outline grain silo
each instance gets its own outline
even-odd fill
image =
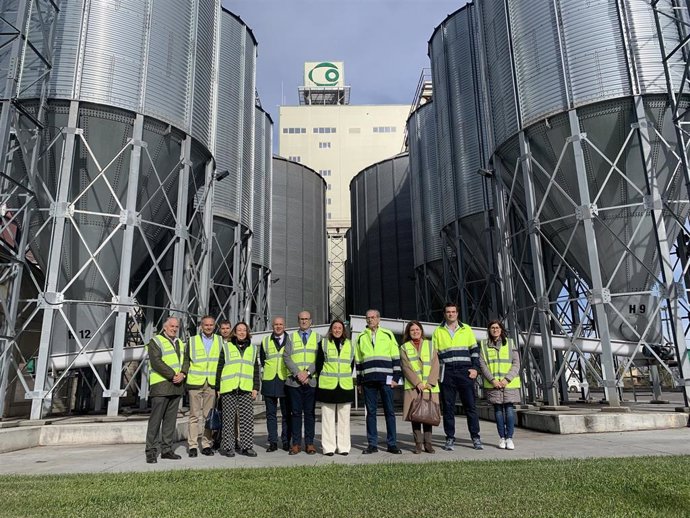
[[[356,175],[350,183],[352,225],[349,244],[352,287],[352,300],[349,306],[353,314],[363,315],[369,309],[376,309],[387,318],[416,319],[415,282],[412,230],[412,209],[410,195],[409,157],[406,152],[369,166]]]
[[[328,302],[325,207],[326,183],[317,172],[301,164],[274,155],[273,169],[271,219],[271,287],[269,304],[271,317],[284,316],[288,325],[297,325],[297,314],[303,310],[310,311],[314,324],[328,322]]]
[[[226,181],[235,183],[243,198],[229,200],[229,211],[245,227],[250,223],[251,190],[240,189],[252,179],[253,148],[237,153],[233,142],[251,146],[254,120],[254,66],[257,46],[249,30],[215,0],[124,1],[76,0],[59,3],[52,30],[41,33],[43,25],[54,21],[29,7],[26,12],[17,12],[18,2],[5,2],[2,9],[3,19],[20,20],[16,26],[28,30],[21,40],[30,42],[30,48],[51,60],[47,74],[41,61],[13,51],[0,54],[0,68],[17,67],[17,120],[11,122],[16,153],[11,171],[19,184],[29,184],[34,195],[29,246],[44,279],[36,278],[38,302],[31,318],[42,319],[31,414],[32,418],[39,418],[71,368],[82,368],[92,379],[95,399],[110,397],[109,414],[116,414],[121,395],[123,361],[141,358],[141,348],[124,346],[142,345],[171,312],[192,323],[199,314],[203,288],[198,273],[205,257],[203,224],[194,195],[208,187],[216,167],[231,172]],[[239,91],[253,97],[241,120],[222,120],[223,105],[240,98]],[[49,32],[54,33],[53,53],[47,48]]]
[[[514,249],[515,273],[531,269],[534,279],[533,305],[546,344],[549,330],[578,335],[594,327],[602,343],[602,377],[607,399],[617,405],[616,381],[619,376],[611,357],[610,338],[638,341],[638,351],[652,356],[662,339],[661,314],[671,310],[673,275],[669,253],[689,210],[676,152],[677,142],[654,14],[648,2],[572,1],[476,1],[480,17],[482,48],[480,63],[485,65],[491,116],[493,163],[509,194],[512,234],[529,236],[529,254]],[[586,287],[572,290],[565,298],[580,299],[579,319],[586,325],[567,328],[552,314],[557,311],[559,286],[568,275]],[[659,15],[661,31],[669,52],[680,41],[679,26],[673,17]],[[681,51],[667,57],[672,83],[679,84],[685,64]],[[544,382],[549,401],[556,399],[551,392],[552,368],[546,360],[544,367]],[[669,9],[672,2],[660,1],[657,8]],[[686,342],[679,338],[682,357]],[[687,107],[687,96],[678,100]],[[551,357],[547,346],[544,357]]]
[[[488,149],[485,132],[486,105],[482,101],[483,78],[479,66],[479,43],[477,37],[477,13],[474,4],[469,4],[447,17],[435,30],[429,42],[429,53],[431,64],[438,150],[437,165],[441,182],[439,201],[442,207],[442,230],[446,248],[446,266],[448,274],[448,298],[460,303],[461,319],[476,325],[482,325],[496,309],[495,291],[492,282],[494,270],[494,252],[489,226],[488,212],[492,207],[484,178],[477,173],[488,165]]]
[[[446,290],[446,276],[444,271],[443,256],[444,241],[441,234],[441,200],[442,194],[438,166],[435,110],[431,102],[420,106],[412,113],[407,122],[410,168],[410,184],[412,211],[414,261],[418,316],[425,321],[437,321],[443,319],[443,307],[447,297]]]

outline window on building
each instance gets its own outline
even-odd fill
[[[396,131],[396,127],[390,126],[381,126],[377,127],[374,127],[373,130],[374,133],[395,133]]]
[[[330,127],[316,127],[312,129],[314,133],[323,134],[327,134],[336,133],[336,128]]]
[[[327,183],[327,190],[331,190],[332,189],[332,185],[329,183]]]
[[[291,127],[289,128],[283,128],[283,133],[286,134],[306,134],[306,128],[299,128]]]
[[[330,205],[332,201],[331,198],[327,198],[327,204]]]
[[[331,170],[319,170],[319,174],[323,177],[331,176]]]
[[[301,161],[301,157],[299,156],[290,156],[287,158],[291,161],[297,162],[300,163]]]
[[[332,216],[330,212],[328,212],[327,215],[327,219],[330,219],[328,220],[332,219]]]
[[[331,142],[319,142],[319,148],[322,149],[331,148]]]

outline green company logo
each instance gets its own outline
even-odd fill
[[[336,85],[340,77],[340,74],[336,65],[329,62],[323,62],[316,65],[308,72],[308,79],[318,86],[332,86]]]

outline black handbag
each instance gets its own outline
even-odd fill
[[[205,423],[205,428],[211,431],[216,431],[222,429],[222,424],[221,413],[219,409],[214,406],[209,412],[206,418]]]
[[[440,407],[437,402],[433,401],[430,389],[428,399],[424,397],[424,390],[419,394],[417,398],[412,401],[408,414],[409,421],[417,422],[434,426],[439,426],[441,419]]]

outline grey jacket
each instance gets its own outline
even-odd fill
[[[296,377],[300,370],[297,365],[292,359],[292,355],[295,351],[299,351],[303,346],[301,338],[299,340],[293,339],[293,336],[297,331],[290,335],[290,339],[287,344],[283,347],[283,358],[286,366],[290,374],[285,381],[285,386],[296,388],[301,386],[301,384]],[[309,378],[308,385],[315,388],[317,384],[317,381],[314,375],[316,369],[315,360],[306,368],[311,374]],[[318,344],[321,340],[321,336],[312,329],[311,334],[315,336],[317,343],[317,351],[318,349]]]
[[[521,403],[520,389],[493,389],[484,389],[487,401],[492,404]],[[502,345],[500,341],[495,343],[488,339],[488,346],[498,350],[501,347],[512,347],[511,362],[511,367],[504,379],[510,381],[520,374],[520,359],[518,350],[513,344],[512,340],[508,339],[507,345]],[[482,348],[480,346],[480,354],[479,358],[481,373],[485,379],[491,381],[493,377],[484,357]]]

